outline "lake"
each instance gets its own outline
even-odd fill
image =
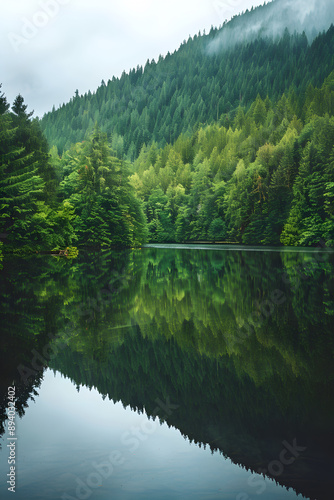
[[[334,364],[334,253],[323,249],[259,248],[232,246],[153,245],[136,250],[90,252],[80,251],[76,260],[39,254],[28,258],[6,258],[0,271],[1,327],[0,499],[11,498],[13,487],[18,500],[56,499],[71,500],[185,499],[274,500],[304,498],[315,500],[332,500],[334,488]]]

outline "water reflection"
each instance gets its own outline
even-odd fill
[[[103,398],[118,401],[178,429],[187,440],[220,452],[247,471],[243,490],[249,498],[262,488],[250,472],[260,472],[310,498],[323,499],[331,498],[333,461],[333,314],[333,258],[331,254],[312,252],[307,253],[226,251],[197,251],[193,249],[147,248],[131,252],[112,252],[84,255],[72,262],[43,258],[5,263],[1,287],[4,304],[2,347],[4,366],[1,390],[4,395],[9,380],[15,378],[20,387],[22,413],[30,392],[39,384],[42,373],[40,358],[38,367],[32,351],[40,353],[46,364],[70,378],[78,388],[83,385],[96,388]],[[21,366],[21,377],[17,371],[16,366]]]
[[[149,420],[145,414],[140,414],[111,401],[103,401],[97,390],[80,387],[79,393],[70,381],[48,370],[45,374],[36,405],[30,405],[19,427],[19,459],[18,488],[15,494],[18,500],[53,499],[93,499],[108,500],[112,498],[124,500],[138,498],[144,500],[180,498],[184,499],[235,498],[244,490],[256,491],[259,487],[264,488],[266,499],[279,500],[296,498],[295,494],[275,485],[272,481],[257,476],[257,482],[250,488],[248,484],[251,474],[217,454],[212,455],[195,445],[185,441],[177,429]],[[5,470],[4,457],[0,455],[0,471]]]

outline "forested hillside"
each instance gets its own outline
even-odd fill
[[[78,91],[69,103],[45,115],[41,122],[31,118],[19,94],[10,111],[4,94],[0,96],[0,231],[8,246],[41,250],[60,248],[70,245],[103,246],[137,246],[147,242],[182,242],[203,240],[268,245],[308,246],[334,244],[334,26],[316,36],[309,17],[305,18],[309,40],[304,32],[291,34],[282,24],[287,8],[286,1],[277,1],[236,17],[219,29],[212,29],[209,35],[197,35],[182,44],[179,50],[130,72],[101,85],[96,92],[80,96]],[[333,16],[327,1],[322,3],[328,8],[328,23]],[[256,33],[253,23],[262,20]],[[282,32],[273,28],[275,18]],[[269,22],[264,30],[264,18]]]
[[[137,195],[143,203],[151,242],[182,242],[202,240],[271,245],[314,246],[323,240],[329,246],[334,245],[334,116],[334,71],[319,89],[309,84],[303,98],[292,89],[276,102],[258,96],[248,110],[240,105],[233,121],[228,127],[217,123],[198,128],[192,135],[181,134],[175,143],[159,149],[156,143],[142,147],[140,154],[133,164],[130,182]],[[86,165],[85,143],[77,143],[59,159],[54,148],[53,157],[63,177],[60,183],[60,192],[64,202],[76,207],[77,214],[85,214],[81,207],[88,204],[86,191],[81,191],[81,197],[77,195],[78,182],[82,185],[91,176],[91,166]],[[92,211],[85,221],[85,236],[90,242],[89,232],[93,232],[101,242],[105,221],[109,217],[111,207],[102,205],[96,213]],[[145,225],[144,218],[138,218],[143,235]],[[102,137],[96,128],[92,140]]]
[[[125,162],[118,159],[108,145],[106,138],[97,127],[84,145],[77,145],[63,156],[63,164],[58,157],[50,157],[48,144],[40,129],[38,120],[32,120],[23,99],[19,94],[10,110],[5,96],[1,93],[0,98],[0,232],[7,251],[43,251],[58,250],[70,245],[103,246],[134,246],[145,242],[147,230],[141,203],[137,198],[132,187],[129,183],[129,172]]]
[[[264,100],[268,95],[274,102],[293,85],[298,96],[303,94],[309,84],[320,85],[334,68],[334,27],[326,33],[322,33],[310,44],[305,34],[290,33],[286,30],[282,36],[265,36],[242,40],[245,31],[244,22],[253,27],[253,16],[258,16],[258,8],[232,21],[220,30],[212,28],[210,34],[188,38],[174,54],[159,58],[158,62],[148,61],[144,68],[140,67],[102,84],[93,95],[90,91],[82,97],[78,91],[69,103],[45,115],[41,122],[42,128],[51,145],[56,145],[60,154],[74,143],[84,140],[93,129],[96,121],[108,136],[119,158],[127,157],[131,162],[137,157],[143,144],[149,144],[154,141],[161,147],[176,140],[181,133],[191,132],[198,123],[210,123],[217,121],[226,126],[233,118],[239,105],[248,108],[259,94]],[[227,34],[228,40],[238,39],[234,45],[222,43],[222,35]],[[241,26],[238,32],[238,22]]]

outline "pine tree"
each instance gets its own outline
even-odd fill
[[[43,200],[47,202],[56,205],[56,190],[57,184],[55,171],[49,160],[49,146],[41,130],[38,119],[31,120],[33,112],[27,113],[28,106],[24,104],[24,100],[22,96],[18,94],[12,106],[12,110],[14,114],[12,114],[13,124],[17,127],[16,140],[17,145],[24,148],[25,152],[32,155],[32,159],[36,164],[38,169],[38,173],[45,183]]]
[[[4,113],[0,117],[0,202],[1,206],[0,219],[0,231],[9,235],[7,241],[13,249],[20,247],[24,247],[31,250],[36,249],[50,250],[56,246],[64,246],[71,243],[74,237],[73,229],[71,222],[74,216],[70,205],[56,206],[54,202],[52,208],[46,203],[47,195],[45,188],[46,183],[40,174],[39,154],[35,154],[33,147],[34,141],[29,142],[29,138],[33,138],[31,130],[36,130],[29,120],[22,98],[17,98],[14,107],[16,115],[8,114],[8,106],[2,100]],[[37,130],[43,139],[37,123]],[[54,201],[50,197],[49,201]]]
[[[106,136],[96,124],[90,138],[83,144],[78,144],[69,151],[63,158],[66,174],[64,179],[61,183],[61,190],[65,198],[74,208],[76,212],[75,228],[80,244],[89,246],[136,245],[146,240],[147,230],[142,204],[136,199],[132,185],[129,181],[129,171],[126,163],[114,156]]]
[[[4,115],[8,110],[10,106],[7,102],[7,100],[3,92],[2,94],[1,91],[2,84],[0,84],[0,116]]]
[[[1,171],[0,192],[0,197],[2,206],[1,215],[1,232],[8,233],[9,235],[8,241],[19,245],[27,242],[31,222],[31,218],[34,212],[34,202],[42,199],[44,184],[43,180],[38,174],[38,165],[34,161],[32,152],[27,154],[24,147],[19,147],[17,138],[18,130],[13,124],[11,116],[7,114],[3,114],[0,118],[0,167]]]

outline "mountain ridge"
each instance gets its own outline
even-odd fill
[[[304,92],[308,83],[319,87],[334,68],[334,36],[331,28],[325,33],[320,33],[310,44],[305,33],[283,33],[282,37],[275,40],[267,36],[259,36],[224,51],[210,50],[222,34],[227,33],[254,15],[258,16],[280,3],[276,1],[235,17],[220,29],[212,28],[209,34],[197,35],[183,42],[177,51],[155,60],[148,61],[144,67],[138,66],[118,78],[113,77],[107,84],[103,81],[96,91],[79,96],[78,90],[68,103],[44,115],[40,123],[51,145],[56,145],[60,154],[74,143],[84,140],[97,122],[123,156],[132,161],[137,157],[143,145],[156,141],[160,147],[175,141],[181,133],[192,132],[197,123],[209,123],[218,120],[236,110],[239,104],[248,107],[259,94],[264,99],[267,95],[276,100],[293,85],[298,93]],[[332,17],[328,14],[328,23]]]

